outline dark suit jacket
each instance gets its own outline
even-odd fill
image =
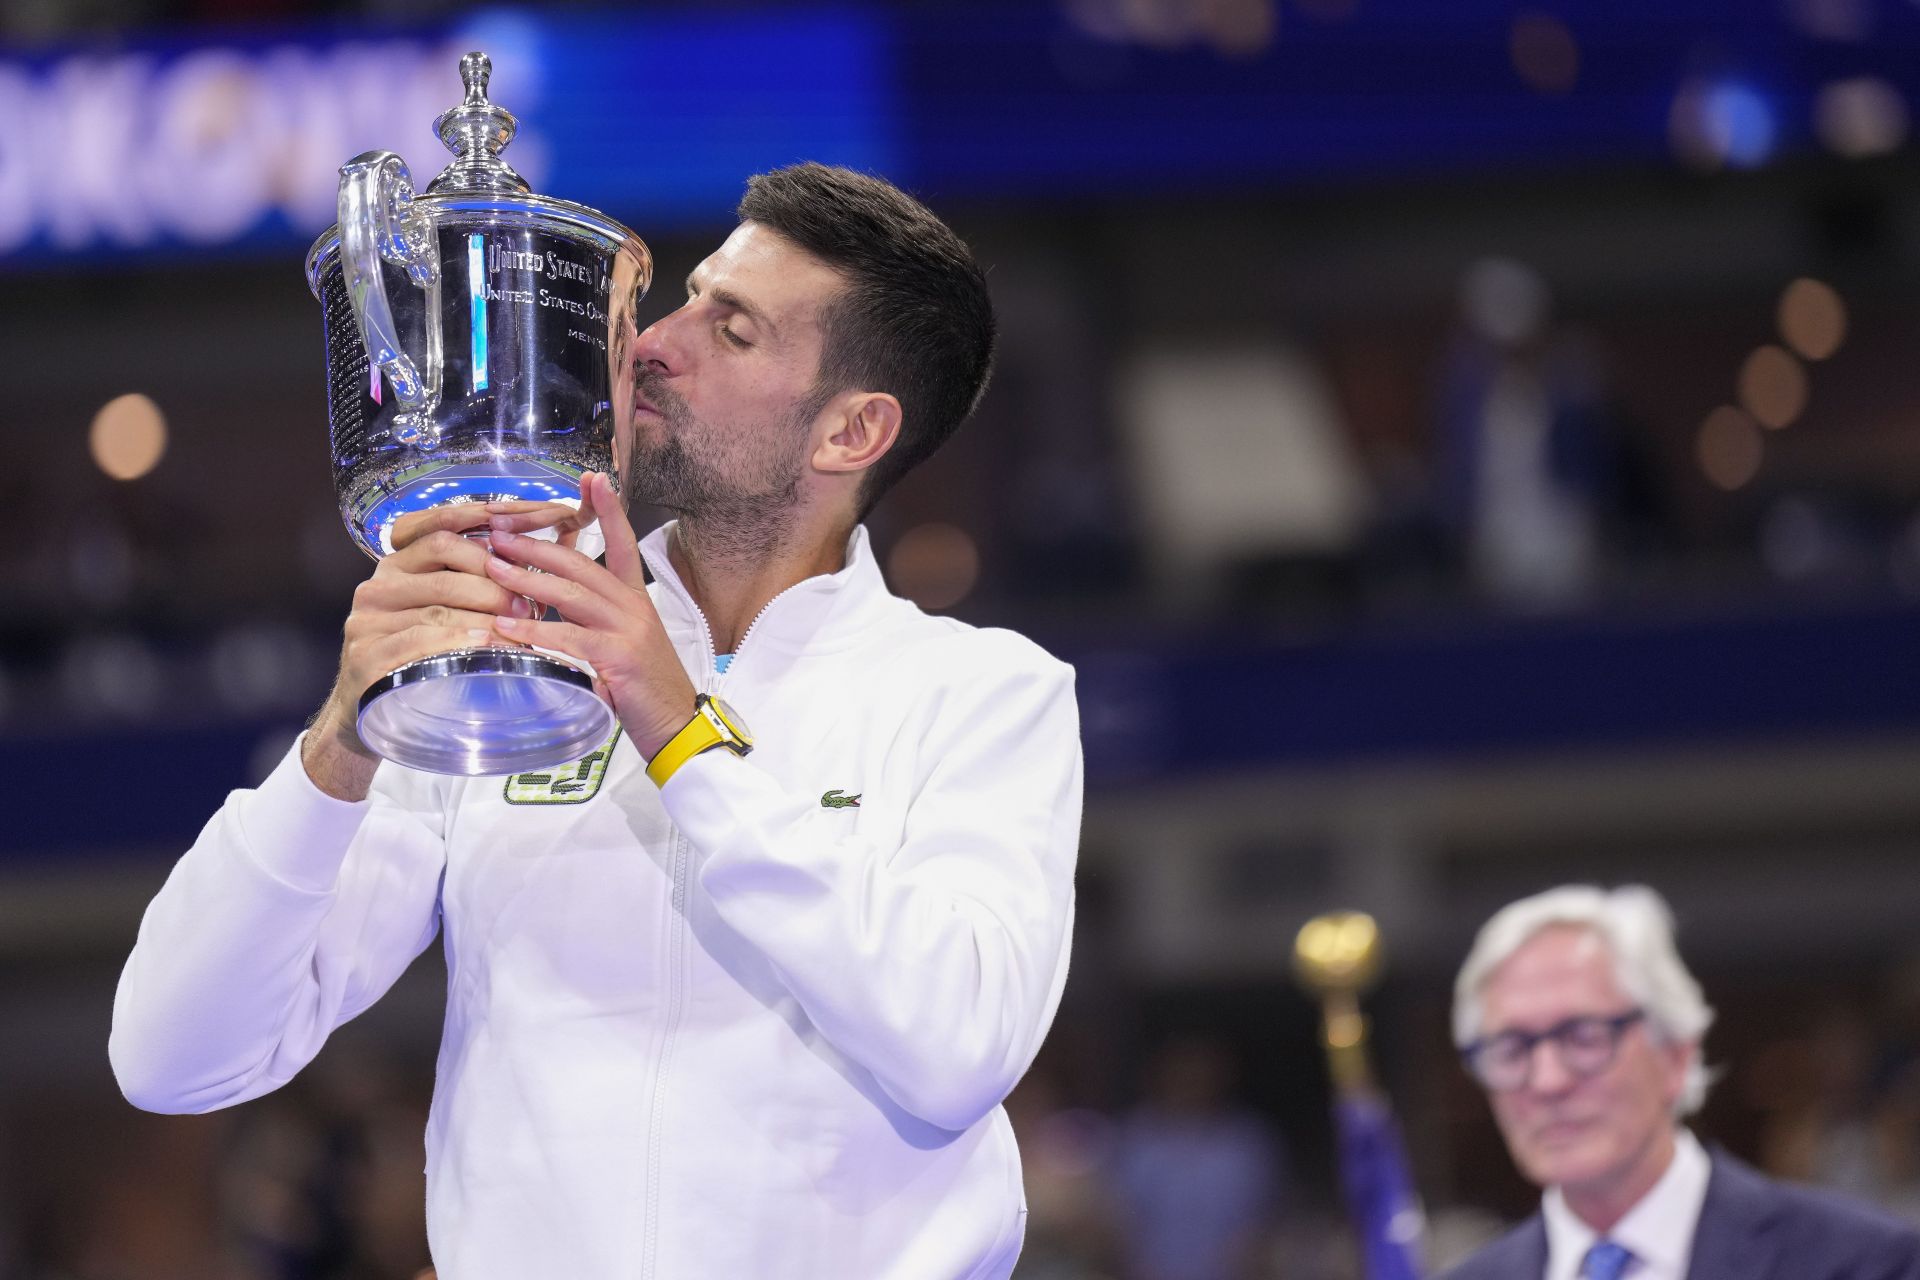
[[[1876,1211],[1830,1193],[1774,1182],[1719,1150],[1713,1150],[1711,1172],[1689,1262],[1688,1280],[1920,1280],[1920,1232]],[[1548,1247],[1543,1219],[1538,1213],[1474,1255],[1445,1276],[1445,1280],[1540,1280],[1546,1269]]]

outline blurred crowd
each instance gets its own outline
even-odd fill
[[[202,1117],[143,1116],[83,1088],[16,1098],[5,1115],[0,1159],[0,1280],[414,1280],[426,1267],[421,1150],[431,1065],[350,1026],[293,1085],[242,1108]],[[1232,1024],[1170,1034],[1136,1061],[1090,1065],[1071,1047],[1081,1038],[1071,1022],[1006,1103],[1022,1147],[1030,1221],[1017,1280],[1360,1280],[1354,1237],[1340,1203],[1325,1131],[1258,1101],[1279,1094],[1327,1098],[1325,1078],[1251,1079]],[[1777,1177],[1845,1191],[1920,1225],[1920,983],[1904,972],[1885,981],[1871,1000],[1811,985],[1793,999],[1805,1019],[1761,1015],[1737,1003],[1709,1039],[1709,1061],[1726,1067],[1697,1129]],[[1443,1117],[1401,1107],[1428,1218],[1425,1256],[1435,1270],[1461,1258],[1532,1207],[1490,1138],[1484,1106],[1463,1080],[1404,1091],[1413,1099],[1443,1098],[1460,1113]],[[1476,1134],[1448,1154],[1424,1141],[1452,1126]],[[1732,1061],[1714,1050],[1723,1039],[1746,1045]],[[1123,1098],[1104,1097],[1124,1078]]]

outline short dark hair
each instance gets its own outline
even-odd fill
[[[996,324],[984,274],[967,245],[925,206],[883,179],[846,169],[808,162],[753,176],[736,211],[740,219],[763,225],[847,276],[848,286],[822,313],[824,340],[817,390],[827,396],[852,388],[892,393],[901,403],[903,422],[894,446],[869,469],[860,489],[859,514],[862,518],[891,486],[945,442],[978,404],[992,369]]]

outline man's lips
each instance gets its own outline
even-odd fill
[[[1593,1127],[1594,1120],[1571,1118],[1557,1118],[1532,1126],[1531,1136],[1535,1141],[1553,1144],[1560,1144],[1578,1138]]]
[[[669,416],[662,403],[679,403],[673,390],[665,385],[663,380],[653,377],[640,377],[635,379],[633,403],[635,411],[647,413],[664,418]]]

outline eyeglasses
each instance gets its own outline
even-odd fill
[[[1470,1042],[1459,1051],[1468,1070],[1490,1091],[1507,1091],[1525,1087],[1531,1078],[1536,1047],[1543,1041],[1551,1041],[1563,1068],[1574,1077],[1588,1078],[1606,1070],[1615,1060],[1622,1037],[1631,1026],[1645,1018],[1644,1011],[1636,1008],[1614,1016],[1577,1016],[1538,1032],[1511,1030]]]

